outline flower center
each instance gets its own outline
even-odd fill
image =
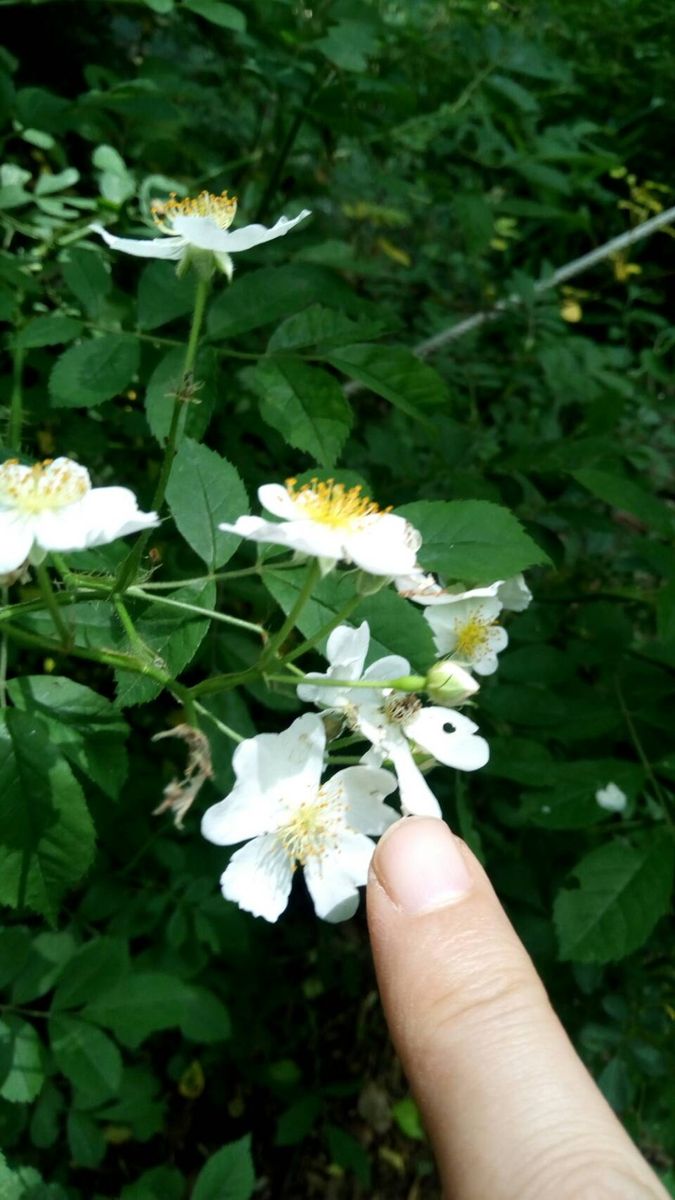
[[[344,815],[345,807],[334,791],[330,796],[326,796],[324,789],[320,789],[314,798],[305,802],[291,811],[287,822],[279,827],[277,836],[286,853],[293,863],[306,864],[308,860],[322,858],[328,851],[335,851],[339,844],[339,833],[344,827]]]
[[[237,210],[237,197],[229,197],[227,191],[218,196],[203,190],[197,197],[178,200],[175,193],[171,193],[170,198],[165,201],[157,200],[152,202],[151,209],[153,218],[157,226],[165,232],[172,232],[173,221],[177,216],[209,218],[219,229],[225,230],[232,224]]]
[[[474,615],[456,630],[456,639],[455,653],[461,658],[471,659],[480,655],[489,642],[489,631],[497,623],[493,620],[487,619]]]
[[[348,489],[343,484],[330,479],[321,482],[316,478],[296,489],[296,478],[290,478],[285,481],[288,494],[301,510],[303,516],[311,520],[334,528],[351,527],[367,518],[389,512],[390,508],[383,510],[367,496],[363,496],[361,486],[357,485]]]
[[[16,460],[8,460],[0,466],[0,506],[17,510],[24,515],[34,515],[49,511],[57,511],[81,500],[91,488],[89,474],[85,468],[65,457],[54,460],[48,460],[30,467],[22,465]]]
[[[422,703],[418,696],[412,693],[393,692],[384,700],[383,710],[387,720],[394,724],[403,725],[422,707]]]

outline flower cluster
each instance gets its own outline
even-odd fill
[[[296,479],[259,488],[261,506],[278,521],[248,515],[219,528],[256,542],[286,546],[298,556],[318,559],[323,575],[342,562],[395,584],[399,594],[423,606],[440,658],[424,677],[412,676],[410,662],[398,655],[384,656],[366,666],[371,641],[368,623],[333,628],[326,645],[327,671],[306,674],[296,687],[299,699],[315,705],[325,716],[305,714],[279,735],[262,734],[240,743],[232,760],[236,779],[232,793],[206,811],[201,827],[205,838],[219,845],[245,844],[234,853],[220,880],[223,895],[253,913],[274,922],[287,904],[294,871],[301,865],[317,914],[333,922],[351,916],[358,905],[358,887],[365,883],[375,835],[382,833],[398,815],[384,801],[398,786],[401,813],[441,817],[441,809],[422,772],[437,762],[461,771],[475,771],[486,765],[490,751],[475,722],[457,709],[479,689],[474,675],[492,674],[509,638],[498,620],[503,609],[523,610],[532,598],[522,576],[470,590],[445,586],[423,571],[416,560],[423,538],[405,519],[379,507],[358,488],[316,478],[298,487]],[[353,765],[321,782],[328,755],[327,728],[349,746],[361,742],[370,743]]]

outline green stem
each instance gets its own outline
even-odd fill
[[[195,296],[195,301],[181,381],[176,391],[170,425],[159,477],[151,505],[152,511],[160,511],[163,505],[173,462],[183,432],[187,410],[186,386],[194,369],[209,290],[209,279],[198,277]],[[121,565],[115,584],[115,591],[124,591],[137,572],[151,532],[147,530],[139,536],[136,543]]]
[[[10,402],[10,410],[8,430],[8,444],[11,449],[19,451],[21,444],[21,433],[23,418],[23,366],[25,354],[24,350],[16,347],[13,354],[13,378]]]
[[[321,571],[318,559],[313,559],[308,568],[304,584],[295,602],[278,631],[271,637],[263,654],[257,665],[258,672],[262,674],[267,663],[271,661],[276,655],[277,649],[282,646],[288,636],[295,626],[298,618],[313,593],[320,578]]]
[[[270,682],[287,683],[297,687],[300,683],[306,683],[312,686],[331,688],[368,689],[372,690],[385,689],[407,692],[418,692],[424,688],[426,681],[425,677],[419,676],[405,676],[389,680],[346,680],[321,677],[305,676],[301,678],[293,676],[272,675],[265,673],[265,679]]]
[[[155,594],[147,595],[143,586],[134,586],[127,589],[127,595],[145,600],[150,603],[162,605],[182,610],[241,628],[254,633],[266,639],[266,632],[263,627],[243,619],[196,605]]]
[[[285,665],[289,664],[297,658],[311,650],[331,633],[335,628],[349,617],[361,603],[364,597],[357,595],[350,598],[332,620],[322,627],[316,634],[302,642],[289,653],[283,656],[282,661]]]
[[[207,708],[198,702],[194,702],[194,707],[197,712],[205,717],[213,723],[218,729],[221,732],[236,743],[240,743],[246,739],[218,718]]]
[[[62,643],[60,650],[67,648],[72,640],[71,633],[60,611],[60,607],[53,589],[50,576],[43,562],[34,568],[44,602],[51,616]]]
[[[651,763],[643,747],[630,711],[626,702],[618,676],[615,676],[614,683],[619,705],[635,749],[642,764],[644,770],[651,783],[658,801],[662,808],[667,821],[674,828],[675,822],[669,808],[669,801],[656,776]]]

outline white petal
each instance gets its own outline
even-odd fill
[[[628,799],[625,793],[613,782],[609,782],[605,787],[597,790],[595,794],[596,801],[600,807],[609,812],[618,813],[624,811],[627,805]]]
[[[263,508],[274,515],[286,520],[296,520],[302,513],[297,503],[289,493],[287,488],[279,484],[265,484],[258,489],[258,499]]]
[[[524,611],[529,605],[532,599],[532,594],[526,582],[522,573],[500,583],[497,594],[500,601],[505,609],[518,612]]]
[[[488,639],[486,645],[477,651],[471,661],[470,666],[476,673],[483,676],[493,674],[498,668],[497,654],[507,647],[508,641],[508,633],[502,626],[496,626],[488,630]]]
[[[98,233],[111,248],[136,256],[163,259],[179,259],[185,251],[185,241],[180,237],[166,236],[147,240],[137,239],[121,238],[109,233],[105,228],[98,224],[94,224],[89,227],[93,232]]]
[[[241,787],[235,786],[232,792],[223,800],[209,807],[203,814],[201,825],[201,835],[211,842],[218,845],[230,845],[245,841],[274,831],[278,824],[279,807],[274,798],[256,793],[255,789],[245,784]]]
[[[258,542],[283,545],[305,554],[329,559],[336,561],[344,556],[341,539],[332,529],[307,520],[279,523],[269,522],[260,517],[239,517],[234,525],[221,523],[218,528]]]
[[[485,766],[489,758],[489,747],[484,738],[475,735],[477,726],[461,714],[439,707],[432,706],[419,710],[405,725],[404,733],[445,765],[467,771],[477,770]],[[452,726],[451,732],[446,728]]]
[[[388,655],[372,663],[363,674],[363,681],[376,680],[386,681],[410,674],[410,664],[404,657],[396,655]]]
[[[234,853],[221,879],[221,889],[224,897],[237,903],[239,907],[274,923],[287,906],[292,883],[293,865],[287,855],[274,836],[258,837]]]
[[[317,793],[320,783],[325,745],[325,730],[320,716],[308,713],[293,722],[289,728],[278,734],[260,734],[239,744],[233,755],[233,768],[239,784],[258,794],[286,798],[296,796],[301,804],[309,791]]]
[[[336,799],[347,805],[345,820],[351,829],[360,833],[380,835],[397,818],[397,814],[384,803],[384,798],[392,793],[397,787],[396,778],[388,771],[375,767],[361,765],[346,768],[335,775],[324,785],[323,794],[329,800],[334,794]]]
[[[440,805],[428,786],[421,772],[415,762],[409,745],[403,737],[401,741],[391,746],[389,753],[397,775],[402,809],[405,815],[415,815],[441,817]]]
[[[244,251],[284,235],[297,224],[311,214],[309,210],[304,210],[292,220],[282,216],[273,227],[269,228],[259,224],[246,226],[233,232],[223,231],[218,248],[225,250],[229,253]]]
[[[357,910],[359,899],[358,887],[366,883],[369,866],[374,849],[374,843],[368,838],[360,834],[348,834],[342,836],[338,851],[319,859],[311,859],[304,868],[306,882],[318,916],[332,923],[336,923],[350,918]]]
[[[346,625],[338,626],[331,634],[327,642],[326,655],[331,667],[335,672],[337,678],[359,679],[363,670],[363,666],[367,655],[370,637],[370,632],[368,622],[364,620],[359,627],[355,629]]]
[[[80,500],[63,508],[38,514],[34,519],[35,539],[46,550],[65,551],[83,549],[109,543],[119,537],[160,524],[156,513],[143,513],[138,509],[135,496],[129,489],[118,487],[92,489]]]
[[[24,563],[28,556],[34,541],[32,526],[32,522],[13,510],[5,511],[0,510],[0,574],[8,574],[14,571]]]
[[[403,518],[390,514],[383,514],[374,517],[358,531],[346,534],[344,540],[346,550],[349,557],[355,564],[371,574],[395,577],[406,574],[414,569],[421,538],[418,532]]]

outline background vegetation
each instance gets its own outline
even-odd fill
[[[675,1194],[675,1078],[672,934],[664,920],[672,887],[675,759],[672,731],[675,655],[673,232],[669,227],[559,289],[535,293],[534,283],[561,265],[675,202],[667,147],[673,144],[675,50],[664,0],[322,0],[157,0],[98,3],[0,3],[5,49],[0,52],[0,183],[3,457],[79,456],[99,483],[127,483],[149,505],[167,431],[166,396],[181,361],[195,284],[166,264],[113,256],[86,228],[95,217],[122,233],[139,233],[152,196],[228,188],[246,221],[312,208],[313,218],[285,239],[239,258],[233,286],[214,287],[187,431],[236,467],[253,502],[259,484],[318,467],[359,473],[380,503],[483,499],[510,507],[551,562],[528,574],[536,601],[510,624],[511,646],[480,693],[479,722],[492,747],[489,768],[472,777],[438,769],[432,780],[448,818],[483,858],[581,1053],[641,1148]],[[181,743],[151,737],[181,720],[180,704],[160,683],[59,651],[47,613],[9,612],[1,667],[8,681],[0,735],[0,982],[0,1145],[0,1193],[9,1200],[242,1200],[246,1197],[433,1197],[432,1161],[378,1012],[363,913],[342,927],[318,923],[301,889],[274,928],[224,903],[216,887],[224,853],[200,840],[197,812],[229,790],[231,742],[209,725],[215,771],[181,832],[151,811],[185,759]],[[143,641],[187,684],[251,661],[250,637],[130,600]],[[280,574],[195,584],[182,598],[276,627],[290,587]],[[298,709],[291,692],[260,683],[209,700],[212,713],[242,734],[283,727]],[[206,567],[174,493],[172,515],[149,544],[155,580],[202,577]],[[473,333],[450,340],[422,366],[408,350],[442,328],[511,294],[520,304]],[[77,647],[126,646],[124,628],[93,601],[76,605]],[[17,854],[38,841],[47,883],[28,905],[15,876]],[[71,558],[71,567],[105,581],[126,549],[121,545]],[[603,812],[594,792],[612,780],[630,796],[624,815]],[[20,447],[8,415],[18,388],[24,404]],[[38,597],[31,579],[4,596],[14,606]],[[244,546],[230,566],[253,562]]]

